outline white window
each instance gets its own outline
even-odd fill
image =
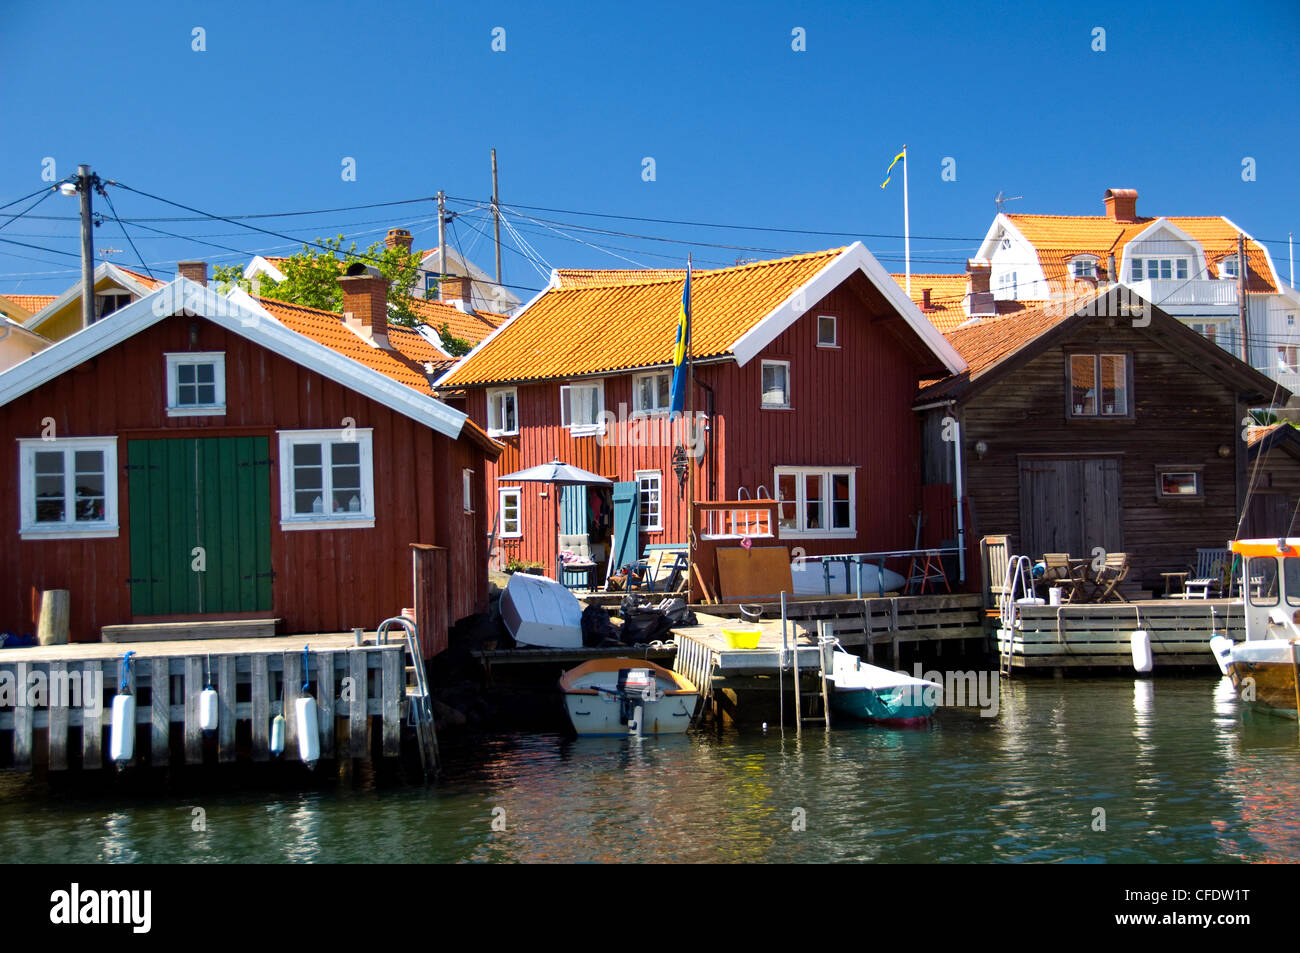
[[[655,373],[636,375],[633,379],[633,413],[644,414],[669,411],[671,391],[671,372],[657,372]]]
[[[502,488],[498,490],[499,496],[499,536],[503,538],[517,538],[522,536],[522,492],[520,488]]]
[[[1071,417],[1123,417],[1129,414],[1127,356],[1120,354],[1072,354],[1069,359],[1071,398]]]
[[[1238,277],[1238,261],[1237,256],[1233,255],[1223,259],[1220,265],[1220,277],[1224,279],[1234,279]]]
[[[94,316],[93,320],[98,321],[112,313],[125,307],[131,303],[131,293],[120,289],[114,289],[100,293],[96,293],[94,297]]]
[[[603,380],[578,384],[562,385],[560,389],[562,426],[570,430],[574,436],[598,434],[603,430],[601,415],[603,411]]]
[[[114,537],[118,536],[116,442],[114,437],[48,439],[19,439],[20,471],[20,536],[25,539],[56,537]]]
[[[1133,258],[1131,268],[1131,280],[1135,281],[1155,279],[1187,279],[1189,274],[1189,260],[1185,258]]]
[[[199,416],[220,415],[226,413],[225,372],[224,353],[218,352],[166,353],[167,383],[167,416]]]
[[[1008,271],[1000,273],[998,283],[998,296],[1003,297],[1016,298],[1018,289],[1017,271]]]
[[[1080,256],[1072,260],[1072,274],[1075,279],[1096,279],[1097,275],[1097,259],[1087,256]]]
[[[492,436],[511,435],[518,434],[517,395],[517,388],[503,388],[487,390],[487,411],[488,433]]]
[[[281,488],[281,528],[285,530],[316,529],[369,528],[374,526],[375,512],[373,485],[372,430],[279,431],[279,468]]]
[[[782,361],[763,361],[761,366],[762,384],[762,392],[761,407],[766,408],[778,408],[782,409],[790,407],[790,382],[789,377],[790,363]]]
[[[833,315],[818,315],[818,347],[838,347],[837,330],[837,318]]]
[[[473,476],[474,470],[467,468],[462,470],[463,512],[470,515],[474,512],[473,503]]]
[[[836,536],[853,536],[856,532],[855,470],[848,468],[837,469],[777,467],[775,471],[778,505],[778,517],[781,535]]]
[[[662,519],[662,492],[660,471],[637,471],[635,475],[638,487],[639,512],[641,529],[648,531],[659,531],[663,530]]]

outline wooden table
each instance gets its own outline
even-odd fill
[[[1162,572],[1161,574],[1165,581],[1165,597],[1170,598],[1179,597],[1184,599],[1188,598],[1185,589],[1185,581],[1190,573],[1185,572]],[[1178,579],[1178,585],[1179,591],[1176,595],[1173,591],[1173,580]]]

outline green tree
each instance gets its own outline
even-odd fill
[[[448,322],[445,322],[437,329],[444,349],[453,357],[461,357],[468,353],[473,347],[472,343],[465,339],[458,338],[451,333]]]

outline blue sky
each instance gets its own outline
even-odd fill
[[[428,196],[443,188],[461,215],[451,237],[489,272],[493,258],[478,203],[490,195],[489,149],[499,150],[502,203],[563,209],[553,213],[507,210],[507,217],[549,265],[562,267],[677,266],[690,250],[700,266],[844,244],[848,237],[714,229],[581,217],[579,211],[703,222],[841,231],[861,238],[891,271],[902,271],[902,177],[880,190],[885,168],[903,143],[909,145],[914,271],[958,272],[991,223],[996,192],[1022,197],[1008,211],[1100,215],[1106,187],[1137,187],[1140,214],[1226,215],[1268,245],[1285,279],[1288,231],[1300,230],[1300,125],[1295,118],[1300,3],[1067,3],[1046,11],[1037,3],[747,3],[743,4],[343,3],[90,3],[9,1],[0,15],[0,204],[38,189],[47,156],[62,177],[84,161],[103,176],[206,211],[233,215],[325,209]],[[0,234],[43,250],[0,243],[0,290],[54,293],[76,280],[76,202],[56,194]],[[169,275],[176,259],[242,260],[237,253],[147,232],[143,224],[248,252],[286,252],[289,242],[219,221],[128,224],[142,257]],[[393,225],[407,225],[424,247],[437,242],[431,202],[254,222],[298,239],[343,233],[365,245]],[[509,238],[504,278],[526,300],[543,281]],[[110,190],[119,215],[128,219],[187,214],[121,189]],[[96,230],[96,247],[122,249],[111,260],[135,266],[137,257],[111,219]],[[574,223],[670,241],[572,231]],[[356,159],[356,182],[341,177],[344,158]],[[955,160],[956,181],[941,180],[944,158]],[[1242,181],[1245,157],[1255,159],[1256,181]],[[205,30],[206,51],[192,50],[194,27]],[[806,32],[806,51],[792,50],[793,29]],[[1105,52],[1092,50],[1095,27],[1105,29]],[[505,29],[505,52],[490,48],[497,27]],[[655,181],[643,181],[644,158],[655,159]]]

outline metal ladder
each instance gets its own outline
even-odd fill
[[[999,676],[1011,677],[1014,651],[1014,632],[1019,623],[1019,614],[1017,602],[1017,589],[1025,597],[1031,596],[1033,591],[1033,566],[1028,556],[1020,555],[1013,555],[1009,558],[1005,577],[999,616],[1001,629],[1005,634],[1005,652],[999,646]]]
[[[415,728],[423,773],[427,782],[438,770],[439,756],[432,705],[417,628],[414,622],[407,618],[398,616],[383,620],[377,630],[377,642],[381,645],[388,644],[388,630],[394,625],[401,626],[405,634],[405,671],[406,675],[405,696],[408,703],[407,714],[407,723]]]

